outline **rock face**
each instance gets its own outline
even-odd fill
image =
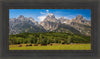
[[[58,27],[58,23],[54,22],[44,21],[40,23],[43,27],[45,30],[50,31],[56,30]]]
[[[45,17],[44,21],[54,22],[57,22],[57,20],[54,15],[55,14],[52,13],[48,14],[46,18]]]
[[[74,22],[86,25],[91,25],[90,22],[91,21],[89,21],[84,18],[83,17],[82,15],[78,15],[75,19],[72,19],[72,22]]]
[[[57,21],[57,20],[54,15],[55,14],[49,13],[51,14],[47,15],[45,19],[43,20],[45,21],[40,22],[40,26],[41,24],[43,26],[45,30],[50,31],[56,30],[58,27],[59,21]]]
[[[37,21],[36,21],[31,17],[27,18],[21,15],[17,18],[14,18],[9,20],[9,34],[16,34],[24,32],[40,32],[44,31],[45,33],[45,29],[40,25],[39,26]]]
[[[59,22],[63,24],[63,23],[68,24],[70,24],[70,20],[63,17],[62,17],[58,19]]]
[[[34,32],[32,33],[37,32],[64,32],[69,33],[80,34],[89,35],[90,37],[91,31],[91,21],[86,20],[82,15],[79,15],[75,18],[70,20],[65,18],[66,17],[62,17],[58,19],[56,19],[54,14],[53,13],[49,13],[51,14],[48,14],[44,20],[39,23],[36,21],[31,17],[28,18],[23,16],[24,15],[21,15],[17,18],[13,18],[9,20],[9,30],[10,30],[9,34],[16,34],[24,32]]]
[[[76,18],[71,20],[71,26],[77,30],[82,34],[89,35],[91,35],[91,22],[87,20],[84,18],[82,17],[84,16],[78,15]]]
[[[75,23],[84,24],[82,25],[87,25],[91,26],[91,22],[85,19],[82,15],[79,15],[75,18],[70,20],[68,19],[61,18],[59,19],[61,23],[63,23],[73,25]]]

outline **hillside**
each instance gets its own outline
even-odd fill
[[[23,33],[12,35],[9,36],[9,44],[44,44],[57,43],[65,44],[76,43],[90,43],[91,41],[90,40],[90,36],[78,35],[69,33],[55,32],[48,32],[44,33]]]

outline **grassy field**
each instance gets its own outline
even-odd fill
[[[46,46],[42,46],[39,44],[38,46],[34,46],[34,44],[31,45],[33,46],[27,46],[26,48],[26,44],[22,44],[21,43],[22,47],[19,47],[19,45],[9,45],[9,50],[91,50],[91,44],[53,44],[51,47],[49,44]]]

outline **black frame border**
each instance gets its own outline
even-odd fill
[[[2,27],[2,33],[1,31],[2,35],[2,47],[1,45],[2,49],[1,48],[2,52],[2,56],[5,57],[10,57],[19,56],[17,57],[21,56],[26,57],[24,56],[37,57],[43,57],[47,56],[52,57],[56,56],[60,57],[64,56],[63,57],[65,56],[70,57],[77,56],[75,57],[81,56],[85,56],[83,57],[88,56],[86,57],[93,56],[97,56],[98,52],[97,45],[98,47],[98,42],[97,44],[98,40],[97,41],[98,37],[97,32],[98,34],[97,30],[98,31],[97,27],[98,29],[98,17],[96,15],[98,14],[97,10],[98,12],[98,2],[61,2],[63,3],[57,2],[59,3],[51,2],[53,3],[49,2],[51,3],[47,2],[2,2],[2,25],[1,29]],[[9,48],[8,44],[9,45],[8,41],[9,41],[8,35],[9,31],[8,25],[9,27],[9,8],[13,9],[11,8],[18,9],[16,8],[27,9],[25,8],[29,9],[33,9],[31,8],[38,9],[44,9],[42,8],[46,9],[50,9],[48,8],[52,9],[56,9],[54,8],[59,9],[91,9],[92,14],[91,17],[92,33],[91,31],[92,37],[91,35],[92,45],[92,50],[55,50],[57,51],[53,50],[22,50],[24,51],[20,50],[11,50],[13,51],[8,50]],[[96,20],[93,20],[94,19]]]

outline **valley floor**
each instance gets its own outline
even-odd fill
[[[32,46],[25,46],[28,44],[21,44],[19,45],[9,45],[9,50],[91,50],[91,44],[53,44],[51,45],[49,44],[45,46],[41,46],[39,43],[38,46],[35,46],[35,44],[32,44]],[[20,47],[20,45],[21,45],[21,46]]]

